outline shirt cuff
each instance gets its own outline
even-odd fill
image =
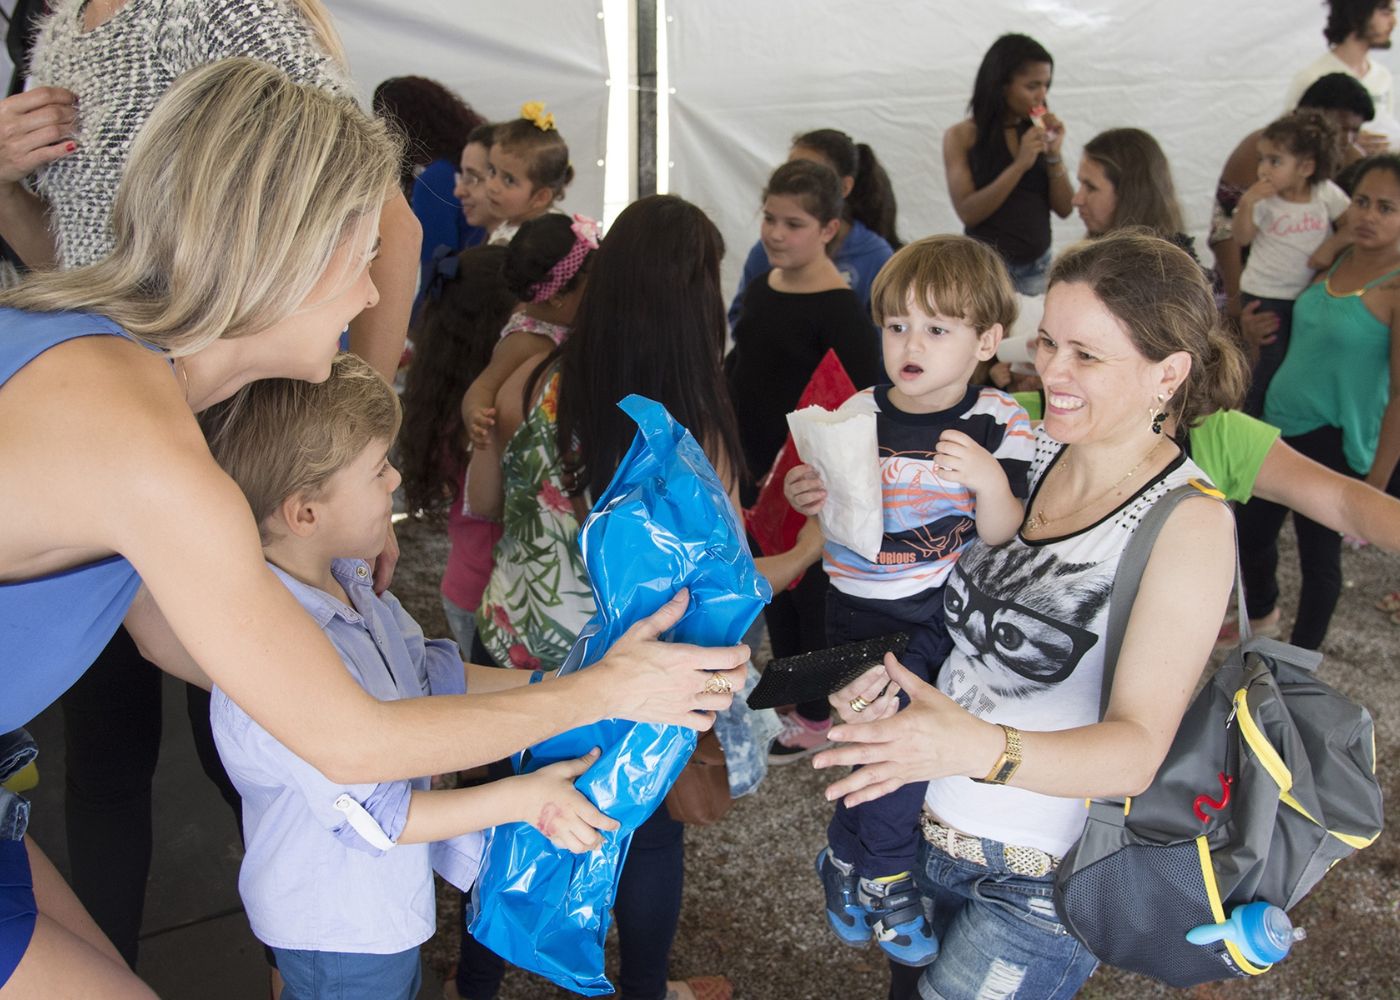
[[[335,799],[335,808],[346,816],[346,821],[332,831],[341,844],[374,856],[381,856],[395,845],[406,823],[413,788],[409,781],[397,781],[378,784],[365,800],[357,801],[346,792]]]
[[[429,694],[434,696],[466,694],[466,687],[465,670],[461,652],[455,643],[450,640],[438,639],[425,642],[425,664]]]

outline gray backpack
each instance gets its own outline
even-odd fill
[[[1057,869],[1054,898],[1062,923],[1103,962],[1150,976],[1177,987],[1261,974],[1271,967],[1252,964],[1232,941],[1190,944],[1185,933],[1198,925],[1224,922],[1235,906],[1263,899],[1287,910],[1300,901],[1335,863],[1376,840],[1382,829],[1382,797],[1376,777],[1373,725],[1369,712],[1315,677],[1322,654],[1265,638],[1248,638],[1242,586],[1237,573],[1237,596],[1243,640],[1189,705],[1173,743],[1147,792],[1126,801],[1093,800],[1083,834]],[[1171,510],[1184,498],[1204,491],[1190,484],[1171,491],[1144,517],[1123,554],[1112,591],[1104,668],[1102,715],[1127,621],[1153,543]]]

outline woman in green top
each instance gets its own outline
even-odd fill
[[[1358,176],[1351,206],[1353,246],[1296,301],[1292,344],[1265,397],[1265,421],[1280,428],[1286,442],[1302,454],[1345,476],[1362,477],[1373,487],[1385,490],[1400,458],[1400,262],[1400,156],[1384,155],[1367,160]],[[1303,580],[1291,642],[1313,649],[1321,645],[1341,590],[1340,536],[1327,526],[1301,515],[1294,518]],[[1288,510],[1277,504],[1255,501],[1240,508],[1238,519],[1249,617],[1267,626],[1277,620],[1276,537]]]

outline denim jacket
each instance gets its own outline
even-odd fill
[[[0,735],[0,784],[9,779],[37,757],[38,751],[37,745],[28,732],[22,728]],[[16,793],[0,788],[0,840],[21,840],[27,828],[30,807],[28,801]]]

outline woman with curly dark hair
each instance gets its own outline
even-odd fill
[[[468,224],[454,190],[459,159],[469,134],[487,121],[459,96],[435,80],[418,76],[387,78],[376,87],[372,100],[373,112],[396,126],[404,134],[406,154],[401,167],[400,185],[423,229],[420,263],[423,270],[421,287],[426,287],[431,277],[428,271],[438,246],[449,246],[454,253],[486,241],[486,230]],[[422,303],[422,293],[415,302],[415,316]]]

